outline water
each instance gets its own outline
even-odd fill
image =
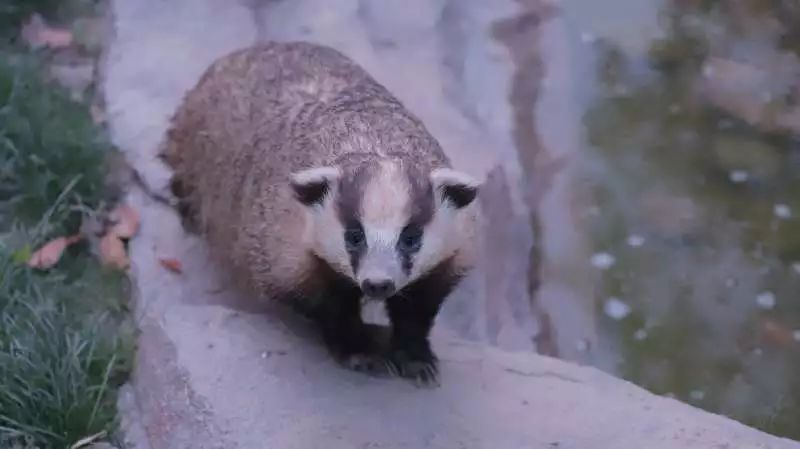
[[[584,273],[593,272],[597,282],[590,287],[590,318],[564,314],[552,324],[558,330],[591,325],[595,336],[590,345],[574,342],[579,352],[592,352],[590,362],[656,392],[669,395],[780,435],[800,439],[800,277],[800,110],[800,40],[793,24],[800,23],[800,8],[793,2],[719,1],[568,0],[562,3],[562,14],[549,34],[545,50],[556,75],[564,75],[556,87],[549,86],[553,73],[545,79],[545,103],[550,95],[568,106],[539,120],[544,140],[572,154],[570,185],[581,201],[572,208],[575,229],[588,247],[570,253],[585,255]],[[557,126],[576,123],[572,135]],[[569,62],[564,62],[563,49],[569,49]],[[563,257],[556,248],[549,256]]]

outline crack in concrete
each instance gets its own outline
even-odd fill
[[[569,382],[574,383],[581,383],[583,382],[572,377],[550,371],[536,372],[530,372],[519,370],[512,368],[504,368],[504,370],[510,373],[526,377],[544,378],[546,377],[555,378]]]

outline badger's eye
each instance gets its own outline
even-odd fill
[[[353,226],[346,229],[344,234],[344,238],[346,245],[349,250],[354,250],[360,248],[365,242],[365,237],[363,229],[360,226],[358,227]]]
[[[422,230],[414,226],[408,226],[402,231],[398,240],[398,246],[401,251],[405,253],[412,253],[417,251],[420,249],[422,241]]]

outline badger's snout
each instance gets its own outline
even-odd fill
[[[367,247],[359,263],[358,279],[362,292],[366,298],[373,300],[381,300],[386,299],[395,294],[402,285],[403,280],[400,262],[391,242],[391,238],[377,238],[367,229]]]
[[[362,293],[371,299],[385,299],[395,293],[396,286],[393,280],[389,279],[365,279],[361,285]]]

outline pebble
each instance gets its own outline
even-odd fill
[[[607,300],[604,306],[604,313],[611,318],[616,320],[620,320],[624,318],[630,314],[631,310],[630,306],[629,306],[617,298],[612,297]]]
[[[793,338],[796,342],[800,343],[800,329],[798,329],[793,332]]]
[[[701,390],[692,390],[689,395],[690,395],[690,398],[696,401],[700,401],[704,399],[705,395],[705,392]]]
[[[611,255],[607,253],[601,252],[593,255],[591,259],[591,263],[594,267],[605,270],[611,267],[615,262],[615,258]]]
[[[627,244],[632,247],[638,247],[642,246],[645,242],[645,238],[641,235],[633,234],[634,235],[630,235],[627,239]]]
[[[738,183],[744,183],[749,179],[749,175],[747,171],[741,170],[734,170],[729,173],[729,178],[731,182]]]
[[[779,218],[784,219],[791,218],[792,214],[790,207],[784,204],[776,204],[774,207],[774,215]]]
[[[774,308],[776,302],[776,298],[774,293],[768,291],[760,294],[756,297],[756,302],[759,307],[763,309],[768,310]]]
[[[702,69],[702,75],[707,79],[711,79],[714,75],[714,68],[709,64],[705,64]]]
[[[796,262],[792,264],[792,268],[796,274],[800,275],[800,262]]]
[[[640,329],[635,332],[633,336],[635,340],[640,341],[641,341],[647,338],[648,334],[646,330],[644,329]]]

